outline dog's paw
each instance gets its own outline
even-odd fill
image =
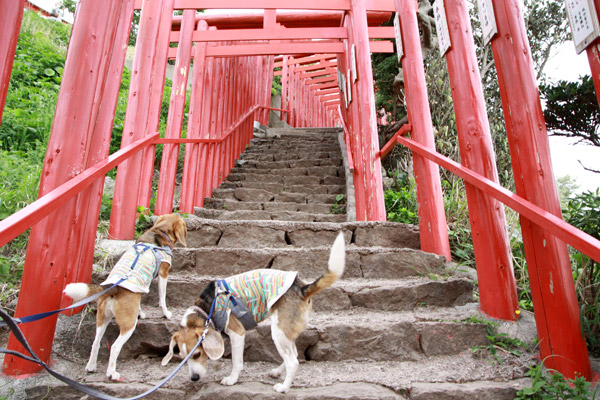
[[[280,393],[286,393],[289,391],[290,387],[280,383],[275,385],[274,384],[273,389],[276,391]]]
[[[227,386],[231,386],[237,383],[237,378],[230,376],[226,377],[221,380],[221,385]]]
[[[121,379],[121,374],[115,371],[110,374],[107,374],[109,379],[113,381],[120,381]]]
[[[140,309],[139,312],[139,318],[142,319],[146,319],[147,317],[146,313]]]
[[[169,320],[172,318],[172,312],[171,312],[167,310],[165,310],[164,312],[163,310],[164,317]]]
[[[279,368],[274,368],[269,372],[269,376],[273,378],[277,378],[281,377],[282,373],[281,369]]]
[[[92,373],[96,371],[96,364],[89,364],[85,366],[85,371],[89,373]]]

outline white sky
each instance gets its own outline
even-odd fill
[[[589,190],[593,191],[600,186],[600,174],[593,173],[585,170],[578,162],[579,159],[585,166],[600,171],[600,148],[576,143],[576,141],[566,138],[549,136],[554,174],[556,178],[569,175],[575,179],[580,186],[579,191]],[[545,70],[546,74],[554,81],[562,80],[577,81],[581,75],[590,75],[590,69],[586,53],[576,54],[573,42],[567,42],[562,45],[548,63]]]

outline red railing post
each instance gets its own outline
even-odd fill
[[[149,1],[145,0],[141,11],[139,32],[136,47],[126,115],[121,146],[122,148],[134,141],[157,131],[165,76],[170,26],[172,18],[173,0]],[[149,203],[155,148],[137,155],[118,167],[108,236],[115,239],[132,239],[134,234],[137,205],[148,207]]]
[[[113,0],[103,3],[85,0],[80,2],[69,46],[60,90],[40,184],[39,197],[43,196],[79,174],[87,167],[107,156],[121,73],[125,56],[125,49],[133,8],[133,0]],[[32,227],[25,262],[19,300],[14,317],[21,317],[36,313],[59,309],[65,281],[82,277],[89,280],[90,276],[96,228],[102,193],[103,182],[100,180]],[[49,362],[57,317],[55,316],[27,324],[21,327],[32,348],[43,361]],[[26,374],[40,370],[41,366],[6,354],[3,365],[4,373],[12,375]],[[11,334],[7,348],[26,354],[25,350]]]
[[[599,104],[600,102],[600,37],[591,44],[586,48],[586,51],[593,81]],[[600,0],[594,0],[595,10],[598,17],[600,18]]]
[[[425,78],[420,36],[417,20],[417,0],[394,0],[397,13],[399,17],[404,50],[402,62],[405,84],[405,92],[409,121],[413,127],[412,136],[416,141],[432,149],[435,148],[431,115],[428,100]],[[419,219],[421,243],[422,250],[445,256],[449,260],[451,259],[449,242],[438,166],[420,156],[413,154],[415,178],[417,189],[417,198],[419,205]]]
[[[206,116],[203,111],[203,102],[205,87],[206,52],[207,42],[199,42],[195,44],[193,71],[192,89],[189,107],[188,118],[187,137],[196,139],[202,137],[201,127]],[[203,144],[188,143],[185,147],[184,164],[182,178],[182,186],[181,193],[180,210],[185,213],[193,213],[194,206],[198,203],[201,207],[204,199],[200,196],[196,204],[195,194],[203,186],[197,182],[201,179],[201,173],[197,168],[200,162],[200,158],[203,150],[207,145]],[[206,31],[208,28],[206,21],[200,20],[197,27],[197,31]]]
[[[20,30],[24,7],[25,0],[0,0],[0,10],[3,10],[0,14],[0,60],[4,60],[0,65],[0,123],[2,120],[2,116],[10,80],[13,62]]]
[[[281,83],[282,87],[281,92],[281,108],[285,110],[288,106],[287,96],[288,84],[288,77],[289,69],[288,64],[289,56],[283,56],[283,63],[281,79]],[[281,112],[280,115],[280,120],[286,120],[289,113],[285,113]]]
[[[560,218],[561,210],[553,174],[546,128],[534,72],[527,32],[518,0],[495,0],[493,4],[499,33],[491,42],[498,74],[517,194]],[[525,218],[521,218],[522,232],[533,300],[541,354],[546,366],[559,371],[568,378],[574,378],[577,373],[589,379],[592,374],[585,341],[582,336],[579,309],[574,286],[567,246],[560,240]]]
[[[489,124],[473,40],[469,14],[465,0],[445,0],[445,7],[451,45],[446,55],[457,127],[462,164],[495,182],[499,182]],[[505,218],[504,207],[501,203],[468,183],[465,186],[477,269],[481,311],[493,317],[508,320],[517,320],[518,300]]]
[[[180,138],[181,136],[190,64],[192,45],[192,37],[195,26],[195,10],[185,10],[183,14],[174,72],[165,138]],[[179,149],[179,144],[165,144],[163,148],[156,203],[154,214],[159,215],[171,213],[173,209],[173,201]]]

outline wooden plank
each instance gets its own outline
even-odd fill
[[[342,39],[347,37],[347,33],[344,28],[326,27],[320,28],[274,28],[252,29],[233,29],[210,31],[203,32],[195,31],[193,38],[194,42],[244,41],[255,40],[287,40],[310,39]],[[170,36],[170,42],[178,42],[180,33],[179,31],[171,31]]]
[[[350,2],[347,0],[330,0],[326,1],[316,0],[299,0],[282,2],[278,0],[257,0],[250,3],[244,0],[229,0],[225,1],[217,0],[175,0],[174,9],[263,9],[267,8],[282,9],[303,9],[326,10],[350,10]],[[393,0],[368,0],[365,5],[368,11],[385,11],[394,12]],[[142,0],[136,0],[136,9],[141,9],[142,4]]]
[[[0,64],[0,121],[2,120],[2,116],[11,75],[12,67],[22,19],[25,0],[0,0],[0,10],[3,10],[0,14],[0,60],[6,60]]]

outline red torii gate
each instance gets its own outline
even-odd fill
[[[241,0],[128,0],[80,0],[77,12],[40,187],[40,200],[0,223],[0,246],[33,225],[20,294],[43,294],[44,299],[20,296],[16,317],[59,308],[63,285],[73,281],[89,280],[104,172],[120,163],[109,232],[115,238],[132,238],[137,205],[149,206],[155,144],[165,144],[155,213],[170,213],[178,145],[186,143],[181,211],[192,211],[227,175],[234,161],[251,138],[254,118],[266,123],[275,56],[282,56],[282,114],[292,126],[343,124],[353,171],[358,220],[385,220],[380,159],[396,141],[409,146],[414,152],[422,249],[450,257],[437,163],[466,179],[480,290],[482,311],[497,318],[515,320],[518,307],[501,201],[520,212],[542,354],[546,364],[572,378],[577,372],[589,378],[592,372],[579,325],[579,317],[565,241],[600,261],[600,243],[561,221],[546,136],[519,0],[498,0],[492,5],[499,32],[492,40],[507,123],[518,196],[499,188],[465,0],[444,0],[451,47],[446,54],[452,87],[463,166],[435,154],[414,0],[255,1],[250,5]],[[392,11],[397,11],[404,53],[402,57],[409,123],[381,152],[378,144],[370,55],[371,51],[391,51],[391,43],[369,40],[393,37],[393,28],[372,26],[388,20]],[[121,152],[107,159],[112,123],[132,14],[135,7],[142,10]],[[11,61],[22,11],[22,1],[0,0],[0,57]],[[56,318],[22,326],[27,338],[43,360],[49,359]],[[158,119],[168,57],[177,60],[165,137],[158,139]],[[263,13],[242,15],[196,15],[196,8],[263,8]],[[192,91],[186,139],[180,138],[190,62],[194,62]],[[33,364],[7,356],[3,367],[4,373],[21,374],[38,370]],[[0,101],[4,101],[11,65],[0,66]],[[23,351],[11,336],[9,349]],[[172,17],[173,9],[184,10],[182,16]],[[313,9],[308,12],[286,11],[293,9]],[[401,136],[411,130],[412,140]]]

